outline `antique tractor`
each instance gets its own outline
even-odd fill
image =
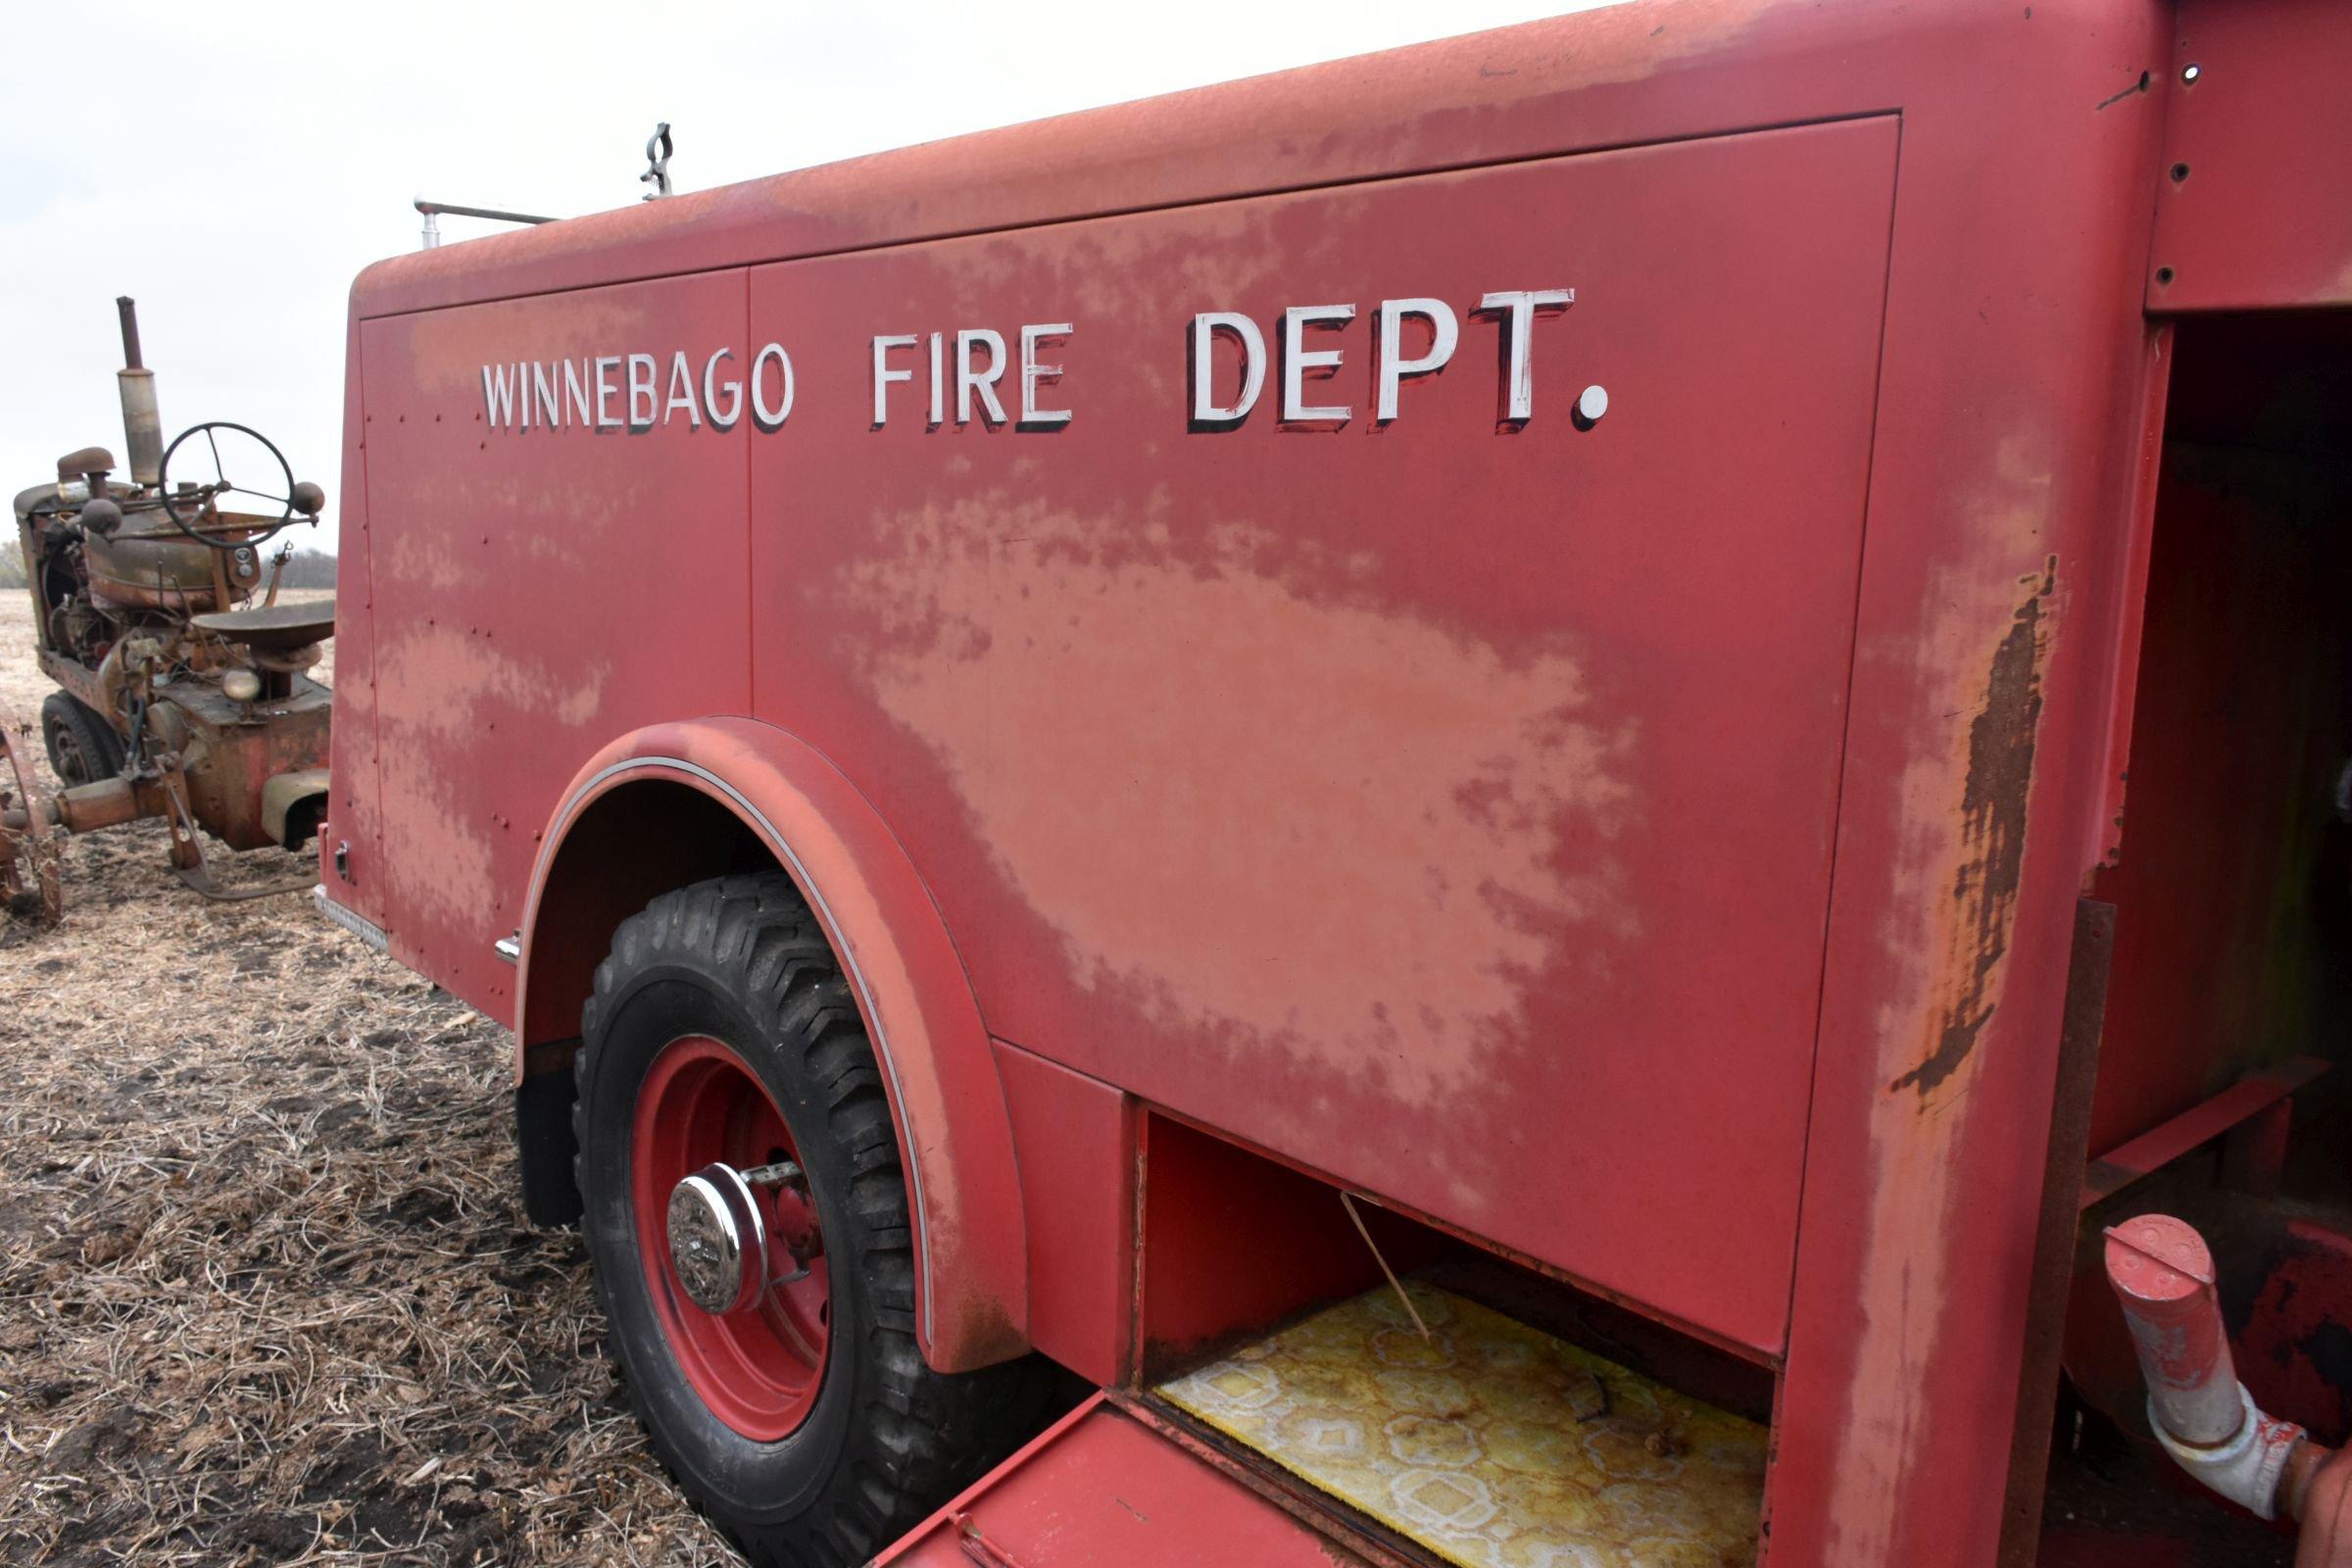
[[[27,757],[28,726],[0,717],[0,889],[17,914],[54,920],[63,908],[54,838],[152,816],[169,822],[171,863],[181,880],[210,898],[248,898],[306,885],[309,880],[225,891],[209,875],[201,829],[237,851],[303,845],[314,833],[326,801],[330,691],[309,676],[333,629],[332,606],[279,605],[276,595],[290,546],[266,563],[261,546],[297,519],[315,522],[325,499],[318,485],[296,481],[278,449],[252,429],[225,421],[197,424],[164,445],[152,374],[141,362],[133,301],[119,299],[125,365],[119,377],[129,462],[128,481],[114,477],[115,457],[93,446],[60,459],[55,480],[18,493],[14,510],[32,606],[37,663],[59,688],[41,705],[41,734],[60,792],[45,794]]]

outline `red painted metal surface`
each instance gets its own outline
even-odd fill
[[[1147,1182],[1141,1205],[1140,1267],[1136,1309],[1140,1381],[1153,1383],[1214,1348],[1228,1345],[1312,1302],[1342,1298],[1381,1283],[1380,1261],[1354,1231],[1331,1184],[1168,1118],[1148,1117],[1142,1135]],[[1426,1253],[1390,1227],[1387,1214],[1374,1207],[1364,1217],[1395,1267],[1411,1270]]]
[[[795,845],[905,1077],[895,1097],[931,1259],[925,1348],[946,1365],[1013,1351],[1044,1325],[1094,1363],[1120,1332],[1072,1320],[1120,1295],[1116,1275],[1034,1236],[1015,1148],[1070,1124],[1063,1178],[1133,1199],[1131,1146],[1106,1132],[1102,1093],[1143,1098],[1781,1362],[1767,1556],[1781,1566],[1985,1563],[2000,1533],[2076,898],[2110,847],[2127,705],[2163,344],[2139,309],[2174,77],[2171,7],[1725,3],[1642,4],[739,186],[381,264],[353,294],[363,569],[346,576],[342,621],[368,694],[338,726],[338,816],[356,828],[351,903],[390,927],[397,952],[503,1017],[517,1009],[489,942],[524,927],[522,1045],[552,1044],[598,936],[543,897],[596,880],[564,847],[590,803],[657,779],[715,802],[773,854]],[[485,431],[483,364],[729,346],[742,366],[770,338],[793,350],[797,405],[782,428]],[[1348,302],[1340,428],[1188,429],[1182,331],[1191,313]],[[922,352],[874,428],[869,338],[1064,321],[1056,432],[925,420]],[[1372,303],[1427,294],[1463,309],[1462,352],[1386,425],[1369,419]],[[1578,302],[1537,324],[1537,418],[1497,426],[1496,323],[1468,311],[1482,290],[1558,287]],[[1582,385],[1608,386],[1608,416],[1585,430],[1566,417]],[[1035,1057],[999,1082],[989,1032]]]
[[[1252,1568],[1346,1568],[1361,1559],[1225,1475],[1152,1433],[1096,1395],[876,1560],[878,1568],[1194,1568],[1200,1564],[1249,1564]]]
[[[2180,0],[2176,42],[2163,71],[2178,84],[2168,114],[2147,296],[2150,311],[2175,312],[2352,304],[2352,95],[2345,92],[2344,64],[2352,55],[2352,10],[2333,0]]]
[[[846,762],[929,878],[994,1031],[1049,1057],[1765,1350],[1778,1350],[1787,1307],[1895,141],[1892,120],[1868,120],[763,268],[751,277],[752,340],[788,342],[803,368],[792,421],[754,449],[755,711]],[[1348,364],[1318,399],[1359,409],[1344,429],[1187,431],[1180,330],[1196,310],[1234,309],[1272,324],[1289,304],[1410,294],[1473,303],[1486,288],[1574,284],[1586,304],[1535,328],[1541,414],[1520,433],[1495,429],[1500,321],[1464,316],[1462,352],[1384,428],[1364,417],[1369,323],[1328,333]],[[1051,435],[925,423],[919,379],[872,430],[869,336],[1062,318],[1087,318],[1055,359],[1078,418]],[[1587,383],[1606,384],[1616,412],[1580,433],[1565,407]],[[1701,431],[1711,462],[1671,488],[1655,481]],[[1750,413],[1762,380],[1799,362],[1768,420]],[[1188,258],[1249,257],[1247,272],[1184,277]],[[1607,1107],[1549,1137],[1564,1104]],[[1428,1139],[1432,1116],[1487,1135]]]
[[[2283,1102],[2326,1072],[2330,1064],[2320,1058],[2298,1057],[2278,1068],[2256,1072],[2188,1110],[2092,1159],[2085,1173],[2079,1206],[2085,1209],[2206,1144],[2238,1131],[2280,1108]]]
[[[382,802],[376,746],[375,620],[370,564],[373,540],[368,503],[360,311],[355,306],[349,319],[345,349],[342,482],[336,499],[339,535],[334,690],[337,719],[330,736],[331,796],[317,836],[319,882],[342,906],[380,926],[385,905],[374,872],[382,848]]]
[[[395,954],[496,1018],[514,1019],[514,974],[491,946],[517,928],[539,838],[574,770],[614,737],[660,719],[747,710],[749,628],[741,572],[748,489],[742,462],[718,462],[710,442],[579,431],[489,436],[479,368],[486,361],[601,353],[625,322],[650,322],[693,342],[741,339],[743,278],[710,274],[423,315],[362,320],[370,640],[367,668],[380,817],[373,855],[355,863],[355,877],[370,882]]]
[[[812,1199],[782,1184],[759,1195],[769,1246],[805,1262],[805,1267],[768,1285],[756,1306],[728,1313],[708,1312],[689,1299],[671,1264],[665,1217],[672,1190],[682,1179],[715,1162],[743,1170],[798,1157],[798,1150],[780,1111],[757,1076],[728,1045],[690,1035],[668,1043],[648,1069],[633,1121],[630,1174],[633,1217],[650,1295],[671,1352],[689,1383],[720,1421],[756,1443],[777,1443],[798,1429],[816,1400],[830,1351],[829,1272]]]
[[[2145,630],[2145,604],[2165,450],[2165,435],[2174,362],[2174,332],[2161,324],[2145,340],[2137,392],[2139,408],[2132,423],[2138,444],[2127,513],[2128,530],[2116,562],[2122,602],[2116,635],[2097,684],[2110,692],[2108,748],[2101,768],[2106,787],[2099,797],[2084,804],[2095,812],[2093,829],[2102,844],[2102,865],[2113,865],[2119,856],[2125,821],[2133,725]]]
[[[1040,1351],[1098,1385],[1117,1384],[1127,1372],[1136,1260],[1136,1207],[1132,1183],[1137,1157],[1136,1111],[1130,1096],[1000,1040],[995,1053],[1019,1165],[1021,1198],[1028,1222],[1029,1342]]]
[[[2147,190],[2163,95],[2136,93],[2096,111],[2161,57],[2168,18],[2159,7],[2039,8],[1945,34],[1937,83],[1906,78],[1903,150],[1831,922],[1788,1359],[1776,1418],[1769,1555],[1773,1563],[1984,1563],[1996,1553],[2077,895],[2109,833],[2088,805],[2107,796],[2115,697],[2110,647],[2129,617],[2131,474],[2144,440],[2149,334],[2122,281],[2135,276],[2146,234],[2129,194]]]

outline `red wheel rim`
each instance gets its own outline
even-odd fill
[[[693,1390],[723,1423],[754,1442],[776,1442],[794,1433],[806,1418],[821,1387],[829,1346],[829,1273],[816,1212],[806,1185],[761,1186],[756,1194],[767,1231],[770,1282],[755,1304],[740,1311],[714,1315],[695,1305],[676,1277],[668,1249],[666,1215],[671,1191],[682,1178],[715,1161],[743,1170],[800,1156],[789,1130],[766,1087],[733,1050],[707,1036],[686,1036],[668,1043],[655,1058],[638,1098],[632,1132],[632,1201],[639,1249],[652,1300],[673,1357]],[[799,1279],[776,1279],[795,1270],[796,1256],[807,1264]]]

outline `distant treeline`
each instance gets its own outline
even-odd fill
[[[333,554],[311,550],[297,550],[286,564],[279,585],[289,588],[332,588],[336,586],[337,558]]]
[[[297,550],[286,563],[280,585],[287,588],[324,589],[336,587],[337,557],[330,553],[309,550]],[[23,589],[26,580],[21,552],[12,541],[0,540],[0,589]]]

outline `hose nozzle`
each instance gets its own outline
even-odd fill
[[[2291,1463],[2307,1443],[2303,1427],[2264,1414],[2237,1379],[2216,1293],[2211,1251],[2195,1228],[2172,1216],[2149,1213],[2106,1230],[2105,1269],[2130,1328],[2149,1394],[2148,1416],[2159,1441],[2176,1462],[2209,1488],[2267,1519],[2298,1511],[2298,1486],[2310,1466]]]

